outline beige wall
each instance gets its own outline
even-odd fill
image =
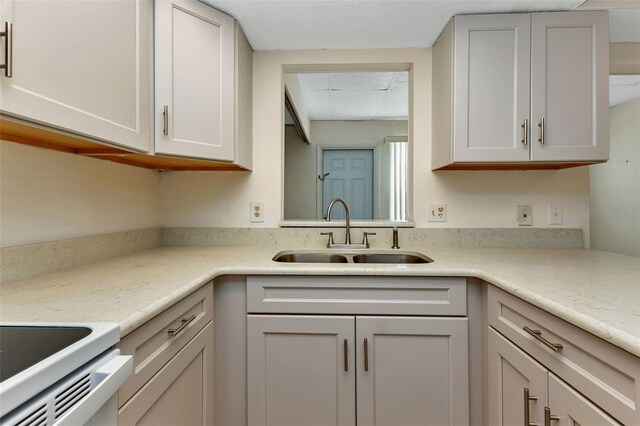
[[[564,227],[583,228],[588,243],[589,217],[589,187],[588,168],[584,167],[559,171],[467,172],[430,172],[431,68],[431,49],[412,49],[327,50],[309,51],[260,51],[254,53],[254,171],[250,174],[239,174],[200,172],[168,173],[163,180],[163,222],[168,226],[217,226],[236,227],[255,226],[276,227],[283,216],[283,162],[284,158],[283,115],[283,66],[290,72],[315,70],[320,71],[336,70],[336,64],[346,64],[348,70],[381,70],[398,69],[396,64],[402,64],[407,69],[411,68],[410,79],[414,91],[410,95],[410,108],[415,118],[409,131],[414,161],[411,183],[414,191],[414,219],[418,227],[515,227],[516,205],[528,204],[533,206],[534,227],[548,227],[548,204],[562,204],[564,209]],[[443,202],[448,205],[448,221],[444,223],[427,222],[428,203]],[[254,224],[249,223],[249,201],[265,201],[265,224]]]
[[[311,140],[310,121],[305,101],[303,89],[300,84],[299,79],[297,74],[285,74],[284,79],[285,85],[291,102],[300,122],[300,125],[308,141]]]
[[[308,219],[316,217],[316,146],[305,142],[299,135],[297,130],[292,126],[287,126],[285,130],[285,165],[286,165],[284,186],[286,195],[284,201],[285,205],[284,210],[284,219]]]
[[[591,206],[591,248],[636,256],[640,256],[640,97],[610,108],[610,162],[590,167]]]
[[[84,157],[2,141],[0,145],[0,246],[4,247],[144,228],[161,226],[160,178],[157,172]]]

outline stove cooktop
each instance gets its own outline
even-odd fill
[[[0,382],[4,381],[69,346],[77,342],[91,333],[91,329],[83,327],[59,327],[37,326],[8,326],[2,325],[0,329]]]

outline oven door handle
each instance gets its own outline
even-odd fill
[[[133,372],[133,363],[132,356],[126,355],[120,355],[120,350],[114,349],[115,356],[95,371],[92,376],[92,384],[98,384],[93,389],[72,408],[55,422],[53,426],[63,426],[80,425],[84,424],[106,403],[116,394],[120,386],[130,377]]]

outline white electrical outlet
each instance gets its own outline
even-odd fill
[[[520,226],[533,226],[532,207],[527,205],[518,205],[517,208],[517,224]]]
[[[429,204],[428,221],[430,222],[446,222],[447,218],[446,204]]]
[[[250,202],[250,223],[264,223],[264,202]]]
[[[563,214],[562,205],[549,205],[549,225],[562,225],[563,223]]]

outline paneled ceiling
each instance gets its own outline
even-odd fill
[[[589,0],[583,4],[582,0],[345,0],[201,0],[228,13],[240,22],[254,50],[273,50],[375,48],[431,47],[449,19],[457,14],[547,11],[599,8],[610,9],[610,24],[611,42],[640,41],[640,9],[627,9],[639,4],[640,0]]]
[[[408,72],[351,72],[347,73],[309,73],[297,74],[302,88],[308,113],[311,120],[406,120],[408,116]]]
[[[640,75],[611,75],[610,77],[610,98],[609,96],[610,107],[623,103],[635,98],[640,98]]]

